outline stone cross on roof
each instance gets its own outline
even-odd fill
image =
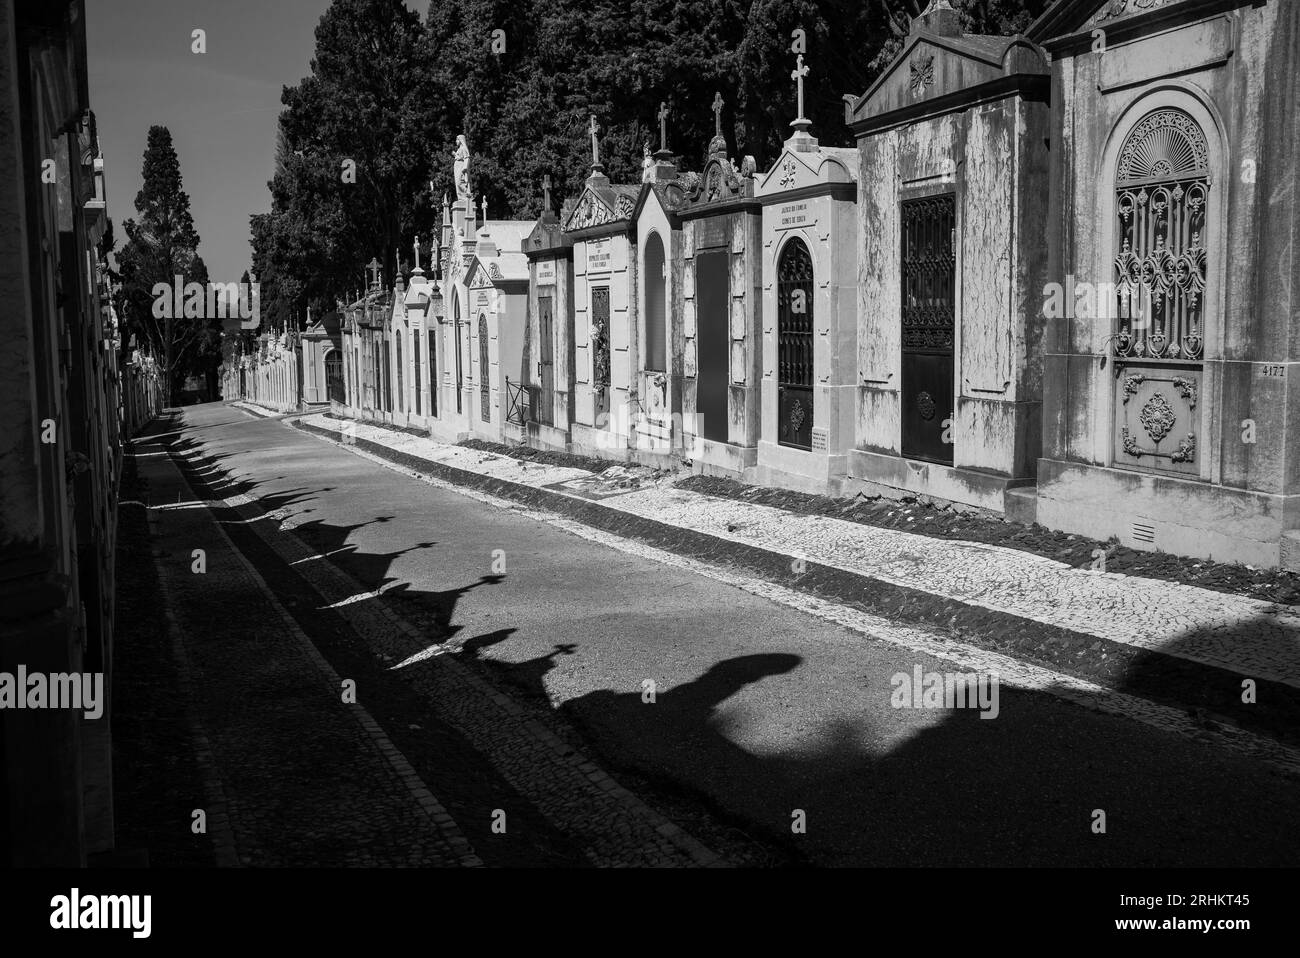
[[[795,122],[807,122],[804,116],[804,84],[803,79],[809,72],[809,68],[803,63],[803,54],[798,54],[797,59],[797,66],[790,76],[797,82],[797,117]]]
[[[724,102],[719,91],[717,92],[712,105],[712,109],[715,115],[715,136],[720,137],[722,136],[721,118]]]
[[[589,133],[591,138],[592,154],[592,162],[594,168],[600,166],[598,140],[597,135],[600,130],[596,118],[594,114],[590,116]]]
[[[543,195],[543,212],[551,212],[551,198],[550,193],[552,186],[552,182],[549,173],[543,175],[542,183]]]
[[[657,116],[659,122],[660,134],[660,151],[667,151],[666,140],[666,119],[669,113],[665,102],[661,101],[660,107]]]
[[[414,270],[420,270],[420,245],[418,233],[414,239]]]
[[[486,227],[487,217],[487,203],[486,194],[481,194],[481,203],[482,219],[484,227]]]

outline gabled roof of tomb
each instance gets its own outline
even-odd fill
[[[340,331],[342,320],[341,312],[334,310],[325,313],[313,322],[303,333],[304,338],[317,338],[321,336],[337,337]]]
[[[497,286],[514,281],[528,281],[528,260],[522,252],[505,252],[490,257],[474,257],[468,268],[466,285],[472,288],[476,287]]]
[[[523,249],[526,254],[537,254],[552,250],[562,250],[572,246],[572,239],[563,233],[561,219],[552,211],[547,211],[539,218],[523,242]]]
[[[860,125],[892,114],[924,116],[931,112],[949,108],[967,91],[1011,77],[1047,77],[1051,70],[1042,50],[1020,35],[1008,37],[969,34],[943,35],[924,29],[913,29],[900,53],[863,96],[857,99],[848,110],[848,122],[857,130]]]
[[[698,178],[696,173],[681,174],[678,179],[666,182],[642,184],[633,212],[633,218],[639,218],[652,195],[673,223],[676,228],[675,214],[685,203],[688,188],[694,185]]]
[[[586,184],[573,209],[563,221],[562,231],[567,232],[630,221],[634,215],[640,195],[642,185],[622,185],[594,182],[598,178],[592,177]]]
[[[1109,30],[1116,26],[1127,27],[1130,20],[1145,18],[1134,26],[1140,27],[1145,23],[1153,27],[1158,22],[1187,18],[1203,12],[1211,4],[1206,0],[1058,0],[1029,27],[1025,35],[1034,42],[1044,44],[1083,33],[1087,35],[1090,49],[1092,31],[1096,29]]]
[[[836,183],[850,185],[857,183],[860,159],[856,149],[823,147],[817,146],[807,151],[794,148],[792,138],[769,170],[757,179],[755,194],[760,197]]]

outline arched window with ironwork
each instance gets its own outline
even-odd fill
[[[480,409],[482,421],[491,422],[489,357],[488,326],[485,314],[480,312],[478,320],[479,358],[480,397]]]
[[[814,329],[813,308],[813,265],[807,246],[796,236],[785,244],[778,263],[777,318],[778,444],[810,450],[813,424]]]
[[[1197,472],[1201,414],[1197,407],[1205,345],[1208,219],[1210,194],[1210,147],[1201,125],[1184,110],[1164,106],[1146,114],[1129,131],[1118,154],[1115,173],[1116,253],[1114,261],[1115,294],[1111,348],[1115,357],[1117,384],[1116,463],[1186,473]]]

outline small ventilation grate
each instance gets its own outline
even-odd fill
[[[1133,520],[1132,525],[1131,533],[1133,541],[1148,543],[1154,543],[1155,537],[1155,528],[1154,523],[1144,520]]]

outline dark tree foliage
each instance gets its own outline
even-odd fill
[[[457,134],[464,134],[471,152],[471,193],[487,197],[489,219],[530,218],[540,213],[542,176],[551,175],[555,205],[579,193],[590,166],[589,116],[597,116],[602,164],[613,182],[639,182],[644,145],[659,149],[659,106],[667,105],[667,145],[685,169],[699,170],[714,131],[713,96],[722,94],[724,136],[735,159],[750,153],[763,170],[775,159],[795,117],[793,31],[802,30],[806,39],[805,112],[822,144],[851,146],[851,134],[844,123],[844,95],[861,95],[900,50],[912,18],[924,10],[924,0],[437,0],[421,25],[400,0],[335,0],[320,23],[311,76],[285,91],[271,213],[253,217],[256,273],[263,284],[263,316],[301,317],[307,303],[321,309],[364,289],[365,264],[376,256],[390,281],[397,256],[407,261],[414,234],[427,239],[440,222],[443,196],[454,197],[451,160]],[[1050,0],[953,0],[969,32],[1008,34],[1023,30]],[[358,160],[358,187],[348,187],[337,175],[344,156]]]
[[[219,329],[214,333],[211,317],[185,318],[180,302],[171,302],[172,320],[155,316],[154,285],[161,283],[169,288],[194,282],[207,287],[208,271],[197,251],[200,239],[193,222],[188,194],[184,191],[179,163],[168,128],[155,125],[149,129],[143,163],[143,185],[135,200],[136,217],[123,223],[127,242],[116,254],[120,284],[115,295],[118,313],[135,343],[154,356],[170,371],[169,383],[172,390],[189,375],[209,376],[220,356]]]

